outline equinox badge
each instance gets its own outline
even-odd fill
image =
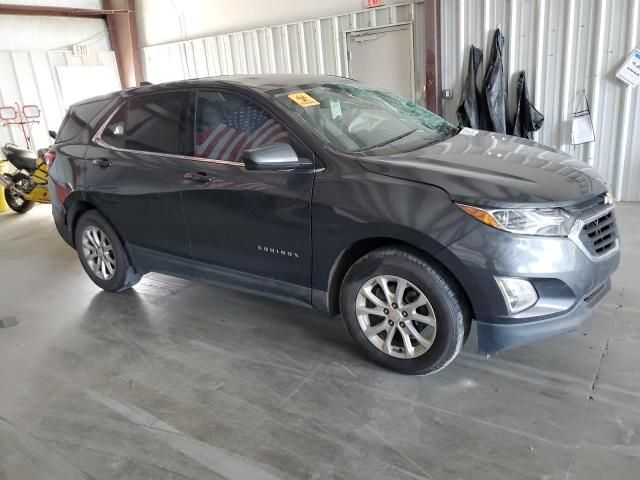
[[[300,258],[298,253],[286,250],[284,250],[272,247],[268,247],[260,245],[257,246],[258,250],[265,253],[284,256],[297,259]]]

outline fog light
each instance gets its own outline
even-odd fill
[[[538,296],[536,291],[532,284],[528,281],[523,279],[506,277],[495,277],[497,283],[504,297],[509,313],[513,314],[521,312],[534,305],[538,301]]]

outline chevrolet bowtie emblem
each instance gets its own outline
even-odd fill
[[[614,198],[611,192],[607,192],[605,196],[604,197],[604,204],[607,205],[612,205],[614,202]]]

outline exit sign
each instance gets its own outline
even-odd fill
[[[83,57],[88,55],[88,46],[83,44],[76,44],[72,46],[74,56]]]
[[[383,5],[383,0],[367,0],[367,4],[368,8],[370,8],[379,7]]]

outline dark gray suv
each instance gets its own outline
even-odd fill
[[[441,370],[455,358],[474,324],[480,352],[488,353],[576,329],[610,289],[610,276],[619,263],[619,245],[611,195],[595,170],[552,148],[505,135],[457,128],[405,98],[342,78],[301,76],[260,76],[211,78],[135,88],[72,105],[48,156],[54,219],[61,235],[75,249],[88,276],[103,289],[114,292],[132,287],[146,272],[155,271],[219,284],[314,307],[330,315],[341,314],[355,343],[380,365],[405,373],[424,374]]]

